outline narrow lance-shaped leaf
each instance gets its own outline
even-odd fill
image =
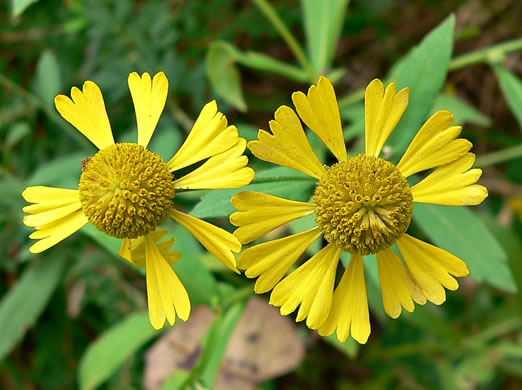
[[[512,112],[516,118],[522,132],[522,82],[516,75],[499,65],[495,65],[493,68],[498,79],[504,96]]]
[[[101,337],[89,346],[81,360],[79,368],[79,382],[81,390],[87,390],[94,389],[100,385],[114,374],[129,357],[133,356],[136,351],[147,342],[154,337],[159,334],[150,324],[148,313],[136,313],[127,317],[121,322],[101,335]]]
[[[312,0],[302,0],[304,23],[309,58],[316,73],[322,75],[331,64],[341,32],[348,0],[326,0],[322,1]]]
[[[28,329],[32,326],[45,307],[60,278],[64,263],[63,253],[62,256],[58,255],[34,260],[32,264],[26,269],[20,279],[2,298],[0,305],[0,327],[2,336],[0,338],[0,360],[8,354],[23,337]]]
[[[470,209],[463,207],[442,206],[427,204],[415,204],[413,218],[422,230],[430,237],[434,244],[457,256],[466,262],[470,271],[470,276],[477,280],[486,282],[494,286],[511,292],[516,291],[516,286],[508,266],[505,252],[481,220]]]
[[[396,81],[398,90],[407,86],[410,90],[409,105],[400,122],[389,138],[387,144],[393,147],[396,158],[400,156],[421,126],[434,104],[436,98],[445,80],[452,52],[455,18],[453,14],[428,34],[419,45],[412,50],[405,58],[401,59],[399,64],[395,66],[389,81]]]

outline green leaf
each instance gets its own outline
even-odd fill
[[[235,61],[239,64],[253,69],[280,74],[297,81],[302,82],[308,82],[308,76],[305,71],[297,67],[278,60],[265,54],[252,51],[244,52],[227,42],[223,41],[215,41],[211,45],[209,52],[212,48],[216,48],[227,53],[230,58],[228,59]],[[208,66],[208,55],[207,57],[207,68]]]
[[[45,50],[41,55],[38,61],[35,79],[35,92],[48,107],[53,108],[54,106],[54,98],[59,93],[61,86],[61,78],[59,65],[55,55],[50,50]]]
[[[223,316],[210,331],[214,333],[209,336],[205,348],[210,348],[208,357],[199,376],[202,382],[208,384],[210,389],[212,388],[226,350],[229,339],[245,308],[245,303],[239,303],[230,307]],[[206,351],[202,353],[206,356]]]
[[[4,151],[8,151],[22,139],[27,136],[31,132],[31,128],[27,122],[15,122],[11,127],[10,125],[3,147]]]
[[[490,126],[491,122],[491,119],[483,114],[463,100],[455,96],[451,96],[446,94],[440,94],[435,101],[431,114],[440,110],[449,110],[454,116],[454,120],[453,125],[460,125],[468,122],[483,126]]]
[[[305,32],[307,43],[309,58],[316,73],[320,74],[324,73],[325,69],[330,67],[341,32],[348,0],[325,0],[321,1],[313,0],[301,0],[303,12]]]
[[[61,256],[51,256],[44,258],[36,258],[26,269],[18,282],[4,296],[0,304],[0,327],[2,334],[0,341],[0,361],[4,358],[24,336],[26,332],[35,322],[45,307],[51,295],[55,289],[61,276],[65,258],[63,252]]]
[[[175,369],[175,370],[167,379],[161,386],[161,390],[179,390],[183,384],[185,381],[186,383],[188,376],[189,378],[190,372],[188,371],[179,369]]]
[[[147,149],[156,153],[161,156],[164,161],[169,161],[176,152],[181,144],[181,135],[179,130],[173,125],[163,128],[159,128],[155,131],[153,136]]]
[[[359,350],[359,345],[351,336],[343,343],[338,340],[335,333],[327,337],[321,338],[328,343],[333,346],[349,358],[353,359],[356,357]]]
[[[191,215],[201,218],[218,217],[225,217],[236,211],[230,202],[231,197],[239,192],[246,191],[257,191],[285,198],[303,201],[307,200],[310,195],[314,182],[308,179],[309,177],[296,171],[283,167],[278,167],[261,172],[256,175],[255,181],[264,181],[261,183],[256,183],[237,189],[229,189],[212,191],[203,196],[198,204],[192,210]]]
[[[481,215],[481,216],[489,230],[493,233],[506,252],[509,265],[517,286],[518,294],[518,303],[520,314],[522,314],[522,263],[520,260],[520,256],[522,253],[522,243],[517,235],[515,230],[511,227],[499,225],[491,215]]]
[[[148,313],[136,313],[127,317],[120,323],[102,334],[101,338],[90,345],[81,360],[79,368],[79,382],[81,390],[95,389],[117,371],[119,367],[141,347],[150,340],[159,334],[151,325],[149,320]]]
[[[57,158],[38,167],[31,177],[27,181],[27,185],[46,185],[56,187],[61,187],[74,189],[78,188],[78,181],[81,174],[81,168],[80,163],[84,158],[89,156],[89,152],[78,152],[80,153],[71,154],[63,157]]]
[[[99,230],[93,225],[90,223],[88,223],[79,231],[88,236],[96,242],[102,247],[117,258],[122,260],[129,264],[126,260],[119,258],[118,252],[121,246],[122,240],[108,235]]]
[[[13,17],[17,17],[21,15],[25,10],[28,6],[40,0],[12,0],[12,13]]]
[[[395,68],[391,75],[390,81],[396,81],[398,90],[408,86],[410,92],[409,105],[397,127],[393,132],[386,143],[394,147],[395,155],[401,155],[420,128],[434,104],[436,98],[445,80],[451,56],[453,44],[453,36],[455,21],[454,15],[450,15],[446,20],[428,34],[422,41],[419,46],[415,47]]]
[[[512,112],[518,121],[520,129],[522,130],[522,82],[516,75],[499,65],[494,65],[493,68],[500,84],[500,87]]]
[[[212,44],[208,51],[206,59],[206,70],[210,83],[217,94],[223,98],[223,99],[237,108],[241,111],[246,111],[247,107],[242,92],[240,74],[235,64],[235,59],[222,45],[216,44]]]
[[[413,218],[420,227],[432,240],[434,244],[457,256],[467,263],[472,277],[480,282],[484,281],[496,287],[512,292],[516,291],[516,286],[510,271],[506,263],[506,255],[504,251],[479,217],[465,207],[454,207],[415,203]]]

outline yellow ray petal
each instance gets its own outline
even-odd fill
[[[317,84],[310,87],[306,96],[301,92],[295,92],[292,97],[293,102],[300,117],[303,121],[325,144],[340,162],[347,159],[347,155],[341,123],[339,109],[334,89],[330,81],[326,77],[321,76]]]
[[[275,120],[270,121],[270,128],[273,135],[263,130],[259,130],[258,135],[258,140],[252,141],[248,143],[248,147],[257,158],[280,165],[295,169],[315,178],[321,178],[325,171],[324,167],[318,159],[311,147],[302,127],[300,120],[292,109],[286,106],[282,106],[274,113]]]
[[[79,200],[79,194],[78,190],[43,186],[32,186],[26,188],[22,193],[23,198],[30,203],[44,204],[53,203],[53,207],[49,207],[54,208],[57,203],[60,206],[75,202]],[[48,210],[49,208],[44,208],[41,210],[34,211],[37,212]]]
[[[176,189],[213,189],[236,188],[242,187],[248,184],[253,180],[255,173],[253,169],[246,167],[248,160],[247,156],[242,155],[246,147],[246,140],[239,138],[235,146],[227,150],[208,159],[205,163],[195,170],[179,179],[174,181],[174,185]]]
[[[24,217],[23,221],[26,226],[39,228],[45,225],[51,224],[71,214],[80,209],[82,206],[80,201],[76,201],[78,202],[68,204],[63,206],[32,214]],[[27,208],[24,208],[24,211],[27,211]]]
[[[174,209],[168,213],[173,219],[184,227],[212,254],[227,267],[233,271],[239,273],[236,266],[236,260],[233,252],[239,253],[241,249],[241,244],[236,237],[223,229],[204,221]]]
[[[164,109],[168,92],[168,81],[164,73],[160,72],[155,75],[153,81],[148,73],[144,73],[141,77],[135,72],[131,72],[128,78],[128,84],[131,94],[135,110],[137,123],[138,135],[138,143],[146,148],[153,134],[160,117]]]
[[[324,324],[318,330],[319,334],[324,336],[331,335],[337,328],[337,337],[339,341],[345,342],[349,335],[361,344],[365,344],[370,334],[370,328],[368,304],[362,257],[359,255],[353,255],[348,266],[343,275],[334,293],[333,300],[328,317]]]
[[[32,233],[29,237],[33,239],[40,239],[35,243],[29,249],[31,253],[40,253],[60,242],[74,233],[85,225],[88,221],[82,210],[76,212],[50,224],[50,226]]]
[[[259,277],[256,282],[254,289],[256,293],[261,294],[270,290],[280,281],[290,268],[304,252],[321,234],[320,228],[316,227],[307,231],[247,248],[241,255],[238,262],[240,269],[246,270],[245,275],[250,278]]]
[[[386,313],[393,318],[398,318],[401,313],[401,306],[411,313],[414,309],[414,299],[425,303],[425,298],[423,299],[422,291],[415,285],[415,282],[410,275],[407,269],[401,260],[390,248],[377,253],[377,261],[379,273],[379,279],[381,288],[383,304]]]
[[[459,277],[466,276],[469,272],[465,263],[457,257],[442,249],[419,240],[407,234],[403,234],[397,242],[400,251],[416,283],[422,290],[427,299],[436,304],[440,304],[444,302],[446,297],[443,286],[450,290],[456,290],[458,287],[458,283],[451,275]]]
[[[341,250],[332,244],[328,245],[286,277],[281,282],[276,285],[271,294],[270,303],[275,306],[281,306],[280,311],[282,315],[287,315],[292,312],[300,305],[296,321],[301,321],[307,318],[306,325],[312,329],[317,329],[323,324],[329,313],[332,300],[336,269],[341,252]]]
[[[471,153],[467,153],[463,156],[453,162],[438,168],[425,178],[411,188],[414,202],[457,206],[472,205],[478,205],[489,195],[486,187],[474,184],[480,177],[483,172],[479,169],[470,169],[475,161],[475,156]]]
[[[472,146],[470,142],[464,139],[455,139],[461,132],[461,126],[449,126],[453,120],[453,115],[447,111],[438,111],[431,116],[423,125],[407,149],[397,167],[406,178],[415,173],[446,164],[456,160],[470,150]]]
[[[83,92],[74,86],[71,90],[71,94],[72,100],[68,97],[64,95],[58,95],[55,99],[55,104],[56,108],[63,118],[69,122],[92,142],[96,146],[101,149],[114,144],[114,141],[102,94],[98,86],[93,81],[86,81],[83,86]]]
[[[365,93],[365,150],[366,154],[378,157],[383,146],[401,118],[408,104],[409,96],[409,88],[404,88],[395,95],[396,87],[396,83],[390,83],[385,90],[382,82],[375,78],[368,86]]]
[[[172,325],[176,322],[176,313],[183,320],[187,320],[190,314],[190,301],[187,293],[181,282],[156,245],[156,244],[151,234],[144,236],[146,259],[146,277],[149,312],[149,318],[152,325],[155,329],[160,329],[164,326],[165,319]]]
[[[291,221],[310,214],[314,212],[315,208],[315,204],[289,200],[267,194],[251,191],[246,191],[234,195],[231,200],[232,205],[239,211],[230,215],[230,222],[239,228],[235,230],[234,234],[244,245],[259,238],[268,232]]]
[[[145,266],[146,253],[145,252],[145,241],[144,236],[134,239],[124,238],[118,254],[123,258],[130,262],[137,267],[141,268]],[[158,242],[167,234],[167,230],[157,230],[148,234],[153,240],[164,259],[171,265],[177,262],[181,257],[180,253],[175,251],[170,250],[174,242],[174,238],[169,238],[159,243]]]
[[[234,126],[229,126],[226,117],[221,113],[217,111],[217,105],[214,100],[204,106],[187,138],[184,143],[178,151],[167,164],[170,170],[174,171],[190,165],[225,151],[234,146],[238,140],[238,129]]]

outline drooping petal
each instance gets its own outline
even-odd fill
[[[81,228],[88,222],[81,208],[81,204],[78,190],[67,189],[41,186],[27,187],[22,193],[25,200],[34,204],[26,206],[22,209],[29,214],[24,217],[24,225],[38,229],[28,237],[41,240],[31,246],[30,251],[33,253],[39,253],[47,249],[66,238]]]
[[[43,186],[32,186],[26,188],[22,193],[23,198],[28,202],[35,204],[26,206],[22,210],[27,213],[34,214],[64,206],[69,204],[79,202],[79,194],[78,190]]]
[[[408,105],[409,95],[409,88],[404,88],[395,95],[396,87],[396,83],[390,83],[385,90],[382,82],[375,78],[368,86],[365,93],[365,150],[366,154],[378,157],[383,146],[401,118]]]
[[[31,253],[40,253],[49,248],[55,245],[71,235],[84,226],[89,221],[81,209],[52,223],[37,228],[37,230],[28,236],[32,239],[38,239],[38,241],[29,248]]]
[[[382,295],[383,305],[386,313],[393,318],[398,318],[401,313],[401,306],[411,313],[414,309],[414,301],[423,305],[426,301],[421,289],[416,285],[408,270],[402,261],[390,248],[377,253],[377,261],[379,273],[379,278]]]
[[[71,90],[71,94],[72,100],[68,97],[64,95],[58,95],[55,99],[55,104],[56,108],[63,118],[70,123],[100,149],[114,144],[113,135],[100,88],[93,81],[86,81],[83,86],[83,92],[74,86]]]
[[[300,305],[296,321],[301,321],[307,319],[306,323],[309,328],[314,329],[318,329],[325,321],[329,313],[332,300],[336,269],[341,252],[341,250],[332,244],[328,245],[286,277],[281,282],[276,285],[271,294],[270,303],[275,306],[281,306],[280,311],[282,315],[287,315],[294,311]]]
[[[238,129],[234,126],[228,126],[228,122],[225,116],[218,111],[217,103],[214,100],[204,106],[186,140],[178,151],[167,164],[171,171],[178,170],[223,152],[234,146],[238,140]]]
[[[24,217],[23,221],[26,226],[33,227],[39,227],[53,223],[71,214],[80,209],[82,206],[80,201],[76,201],[78,202],[68,204],[63,206],[36,213],[31,214]],[[28,208],[24,207],[24,211],[27,211]]]
[[[146,279],[150,322],[155,329],[162,329],[166,318],[172,326],[176,320],[176,313],[182,320],[186,321],[190,314],[190,301],[187,293],[183,285],[168,262],[162,255],[154,240],[149,234],[144,237],[144,242],[146,257]]]
[[[128,84],[131,94],[135,110],[137,123],[138,135],[138,143],[146,148],[153,134],[160,117],[164,109],[168,92],[168,80],[163,72],[156,73],[152,81],[149,73],[145,73],[140,77],[138,73],[132,71],[128,78]]]
[[[227,267],[233,271],[239,273],[236,266],[236,260],[233,252],[239,253],[241,249],[241,244],[237,238],[232,234],[223,229],[204,221],[174,209],[170,210],[169,214],[173,219],[184,227],[212,254]]]
[[[361,344],[365,344],[370,334],[370,328],[368,302],[367,296],[362,256],[357,255],[353,255],[347,268],[344,273],[342,278],[334,293],[333,300],[328,317],[324,324],[318,330],[319,334],[323,336],[331,335],[336,329],[338,341],[345,342],[349,335]]]
[[[213,189],[236,188],[242,187],[250,183],[253,179],[255,175],[254,170],[246,166],[248,162],[247,156],[243,155],[246,147],[246,140],[240,137],[235,146],[227,150],[208,159],[205,163],[195,170],[188,174],[174,181],[175,189]]]
[[[307,96],[300,92],[295,92],[292,96],[293,102],[300,117],[303,121],[325,144],[340,162],[347,159],[347,155],[341,123],[339,109],[334,89],[330,81],[322,75],[319,79],[317,86],[314,85],[309,88]]]
[[[259,130],[258,135],[258,140],[252,141],[248,143],[248,147],[255,156],[259,159],[295,169],[308,175],[319,179],[325,171],[324,167],[318,159],[311,147],[302,127],[300,120],[292,109],[286,106],[282,106],[276,111],[274,116],[275,120],[270,121],[270,128],[273,135],[264,130]]]
[[[438,305],[444,302],[446,298],[444,287],[450,290],[456,290],[458,287],[458,283],[451,275],[458,277],[462,277],[468,275],[469,271],[465,263],[457,257],[442,249],[419,240],[407,234],[403,234],[397,242],[398,247],[416,283],[421,289],[428,300]]]
[[[137,267],[141,268],[145,267],[146,254],[145,247],[145,240],[144,235],[136,239],[132,239],[124,238],[118,254],[125,259]],[[170,250],[174,242],[174,238],[169,238],[159,243],[160,240],[167,234],[167,230],[157,230],[148,234],[153,240],[164,259],[171,265],[175,264],[181,257],[181,253]]]
[[[259,192],[247,191],[234,195],[231,200],[232,205],[239,211],[230,215],[230,222],[239,228],[235,230],[234,235],[244,244],[254,241],[270,231],[291,221],[310,214],[314,212],[316,206],[314,204],[289,200]]]
[[[475,184],[482,174],[482,170],[478,169],[470,169],[475,161],[475,156],[471,153],[467,153],[463,156],[453,162],[438,168],[425,178],[411,188],[414,202],[457,206],[474,205],[478,205],[489,195],[486,187]]]
[[[415,173],[446,164],[456,160],[468,152],[472,146],[470,142],[464,139],[456,139],[460,133],[462,128],[459,126],[448,127],[453,120],[453,115],[447,111],[438,111],[431,116],[423,125],[407,149],[397,167],[406,178]]]
[[[254,289],[256,293],[261,294],[271,290],[283,277],[297,260],[306,250],[321,234],[320,228],[316,227],[307,231],[260,244],[246,249],[241,255],[238,262],[238,268],[246,270],[245,275],[250,278],[258,277]]]

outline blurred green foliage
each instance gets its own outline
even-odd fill
[[[135,118],[126,80],[129,73],[165,71],[170,83],[168,104],[149,147],[166,159],[180,146],[203,104],[214,98],[245,139],[254,139],[258,127],[265,128],[279,104],[289,104],[292,91],[305,90],[323,73],[335,82],[350,153],[361,152],[364,121],[361,89],[376,76],[411,88],[409,110],[388,142],[391,159],[397,159],[427,116],[438,108],[454,112],[457,123],[464,124],[464,136],[473,141],[490,195],[483,205],[472,210],[438,206],[417,206],[411,230],[418,236],[452,252],[468,262],[471,274],[441,308],[429,304],[393,320],[384,315],[374,257],[365,259],[373,332],[367,345],[360,346],[349,340],[343,345],[333,338],[322,339],[302,328],[302,338],[309,347],[303,363],[292,373],[260,385],[264,389],[368,388],[443,389],[521,388],[522,384],[522,265],[522,211],[510,206],[512,199],[522,199],[522,83],[520,79],[520,4],[512,0],[495,7],[484,1],[374,2],[338,0],[313,1],[221,0],[210,1],[13,0],[0,4],[0,90],[0,146],[1,150],[0,195],[0,389],[121,389],[142,388],[146,352],[152,340],[162,336],[147,324],[144,274],[117,257],[119,243],[90,226],[39,256],[29,255],[29,229],[22,224],[24,202],[19,194],[26,185],[77,186],[81,160],[95,152],[94,147],[56,113],[53,97],[90,79],[102,88],[116,141],[136,141]],[[193,370],[175,371],[162,388],[212,388],[228,341],[244,309],[244,300],[253,293],[251,281],[207,262],[208,255],[190,234],[171,225],[182,260],[173,266],[188,290],[193,305],[208,305],[217,315],[204,340],[203,351]],[[258,174],[254,182],[246,188],[298,200],[308,200],[315,185],[300,173],[250,159]],[[231,231],[227,218],[233,210],[228,200],[238,189],[178,194],[176,202],[197,217],[208,218]],[[311,221],[304,218],[289,225],[290,231],[303,231]],[[313,134],[309,138],[319,156],[327,153]]]

